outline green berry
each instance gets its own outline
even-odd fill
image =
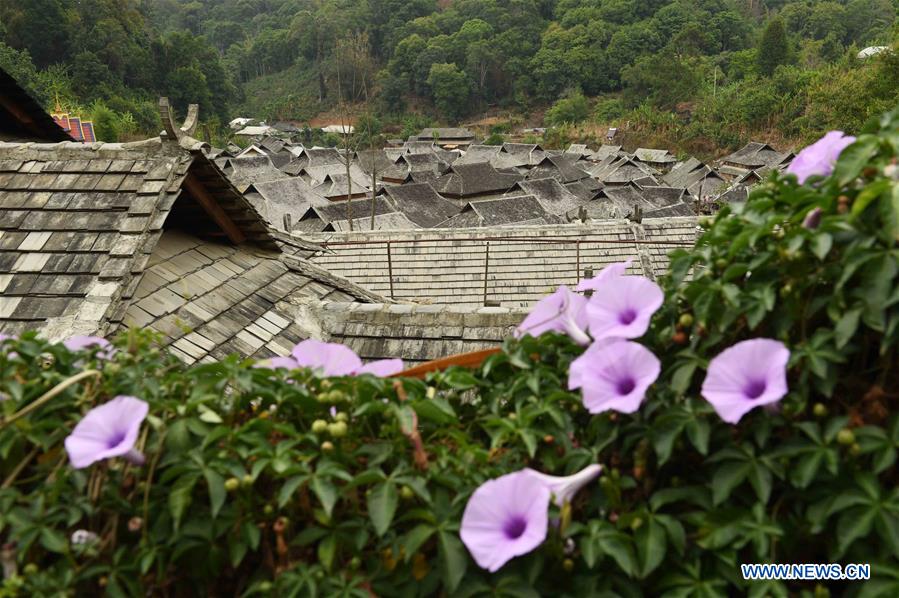
[[[330,403],[339,403],[345,400],[346,394],[339,390],[333,390],[328,393]]]
[[[563,568],[566,572],[570,572],[573,571],[574,567],[574,562],[571,558],[566,558],[563,562]]]
[[[340,438],[346,436],[348,429],[348,425],[344,422],[338,421],[327,426],[328,432],[335,438]]]
[[[328,441],[326,441],[322,443],[320,447],[322,451],[326,452],[330,452],[334,450],[334,446],[332,442]]]
[[[34,563],[27,563],[23,569],[23,573],[27,576],[36,574],[39,570],[38,566]]]
[[[635,531],[639,529],[644,524],[643,520],[639,517],[635,517],[631,522],[630,526],[631,530]]]
[[[824,404],[820,403],[816,403],[813,407],[813,413],[815,417],[822,418],[828,416],[828,408]]]
[[[405,500],[411,500],[415,495],[414,491],[408,486],[402,486],[400,493],[401,497]]]
[[[274,508],[271,504],[266,504],[263,509],[263,513],[268,516],[273,514],[274,512]]]
[[[311,428],[313,433],[318,434],[324,433],[328,428],[328,422],[324,420],[318,419],[313,422]]]
[[[715,261],[715,267],[719,270],[724,270],[729,264],[728,260],[727,260],[723,258],[720,258]]]
[[[338,412],[334,417],[335,421],[340,422],[348,422],[348,416],[347,414],[342,412]]]
[[[842,445],[847,446],[851,445],[855,443],[855,438],[854,434],[852,430],[848,428],[844,428],[838,432],[837,437],[837,442]]]
[[[232,492],[236,491],[240,486],[240,481],[237,477],[232,477],[225,481],[224,486],[227,491]]]
[[[350,560],[349,565],[350,569],[355,570],[359,569],[361,566],[361,559],[357,556],[355,557],[354,557]]]
[[[248,487],[253,485],[254,481],[253,477],[248,474],[243,476],[242,480],[242,484],[244,487]]]
[[[694,319],[691,313],[685,313],[680,316],[678,323],[681,327],[688,328],[692,326],[694,322]]]
[[[316,395],[316,401],[320,403],[328,403],[330,400],[330,393],[323,392]]]
[[[861,452],[861,445],[856,442],[851,445],[849,450],[850,454],[854,456],[858,456]]]
[[[263,581],[265,582],[261,582],[258,586],[258,590],[261,592],[269,592],[273,589],[273,584],[269,581]]]

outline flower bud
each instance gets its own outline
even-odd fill
[[[855,438],[854,434],[852,430],[848,428],[844,428],[838,432],[837,437],[837,442],[842,445],[847,446],[851,445],[855,443]]]
[[[142,529],[143,525],[143,518],[135,516],[130,518],[128,522],[128,528],[129,532],[133,533],[137,533]]]
[[[820,207],[815,207],[807,213],[802,223],[802,227],[810,230],[814,230],[818,228],[821,222],[823,212]]]
[[[328,433],[335,438],[340,438],[346,436],[348,429],[348,425],[344,422],[339,421],[328,425]]]

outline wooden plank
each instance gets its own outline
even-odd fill
[[[440,359],[427,362],[398,373],[392,376],[398,378],[424,378],[428,373],[445,370],[452,366],[456,366],[472,368],[480,367],[487,358],[492,355],[501,352],[501,348],[500,347],[455,355]]]
[[[184,186],[196,201],[222,230],[229,239],[235,244],[242,244],[246,239],[243,233],[202,184],[195,178],[193,174],[189,174],[184,181]]]

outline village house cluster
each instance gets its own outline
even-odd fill
[[[174,124],[167,101],[160,100],[161,136],[135,143],[84,143],[65,131],[5,73],[0,70],[0,334],[18,334],[31,329],[54,341],[78,334],[109,336],[132,325],[157,332],[166,348],[186,362],[207,362],[233,353],[258,359],[287,354],[296,343],[308,337],[345,343],[367,360],[398,357],[412,363],[498,345],[520,322],[532,304],[562,284],[573,285],[611,263],[632,258],[631,272],[654,278],[667,269],[669,251],[695,243],[697,213],[746,197],[747,189],[770,170],[784,167],[792,157],[763,144],[751,144],[715,165],[677,159],[666,151],[637,149],[633,154],[610,144],[593,150],[581,145],[554,152],[533,144],[480,145],[466,129],[429,129],[385,149],[354,152],[304,146],[290,140],[295,132],[265,129],[245,148],[215,149],[194,138],[199,116],[194,106],[182,126]]]

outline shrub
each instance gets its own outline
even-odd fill
[[[547,111],[544,119],[547,125],[558,126],[564,124],[576,124],[582,122],[588,118],[589,114],[589,105],[587,99],[579,92],[574,92],[567,97],[559,100]]]
[[[670,272],[660,281],[666,298],[640,343],[661,359],[661,374],[636,412],[590,415],[567,384],[569,366],[584,350],[559,333],[508,341],[479,368],[432,373],[425,381],[355,377],[318,380],[306,370],[267,370],[234,358],[186,368],[135,331],[119,337],[111,359],[42,342],[31,334],[4,344],[0,353],[0,476],[0,526],[22,574],[4,581],[5,595],[83,594],[150,595],[602,595],[808,595],[808,582],[743,582],[739,563],[871,563],[872,581],[864,585],[826,584],[844,595],[895,596],[899,590],[899,497],[895,467],[899,438],[895,361],[899,344],[897,157],[899,153],[899,121],[890,116],[879,135],[868,134],[844,151],[832,176],[799,186],[794,176],[774,174],[742,205],[726,206],[707,223],[695,249],[673,254]],[[604,466],[603,475],[562,508],[551,506],[547,541],[491,575],[476,567],[459,538],[460,519],[471,493],[484,482],[525,467],[560,476],[594,463]],[[738,341],[759,337],[778,339],[790,349],[789,394],[770,409],[753,409],[735,425],[724,423],[702,397],[701,382],[710,359]],[[73,470],[62,443],[86,410],[119,395],[139,396],[150,405],[138,442],[147,462],[140,468],[113,460]]]

